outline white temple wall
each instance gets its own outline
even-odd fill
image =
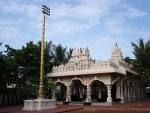
[[[105,85],[110,84],[111,84],[111,80],[112,82],[111,78],[111,74],[105,74],[101,75],[84,75],[80,76],[66,77],[57,77],[56,81],[55,79],[54,81],[55,85],[58,81],[59,82],[65,85],[66,86],[71,85],[72,81],[75,80],[80,80],[82,84],[86,86],[87,85],[91,85],[91,83],[95,80],[97,80],[105,84]]]

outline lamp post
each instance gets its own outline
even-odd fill
[[[50,16],[50,8],[46,7],[48,6],[42,5],[42,11],[43,17],[42,26],[42,30],[41,45],[41,54],[40,69],[40,77],[39,92],[39,98],[44,98],[44,49],[45,45],[44,47],[45,40],[44,42],[45,38],[45,21],[46,15]]]

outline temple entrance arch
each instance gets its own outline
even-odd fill
[[[120,101],[124,98],[123,89],[123,82],[121,80],[117,80],[112,86],[111,91],[112,100],[115,102],[122,102]]]
[[[56,88],[56,100],[59,101],[65,101],[66,95],[66,87],[63,83],[59,82],[58,82],[55,84]]]
[[[92,101],[99,102],[105,102],[107,99],[107,89],[104,83],[98,80],[93,80],[91,83],[91,97]]]
[[[74,101],[81,101],[85,100],[86,96],[86,88],[79,79],[74,79],[73,81],[72,79],[71,86],[71,92],[72,92],[71,96],[71,100]]]
[[[70,83],[72,84],[73,81],[79,80],[81,83],[81,84],[85,85],[85,84],[81,78],[80,78],[74,77],[76,78],[72,78]]]

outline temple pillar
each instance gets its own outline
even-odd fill
[[[139,85],[138,89],[137,93],[138,91],[138,97],[137,97],[140,101],[140,85]]]
[[[98,94],[98,99],[101,99],[102,96],[101,87],[99,87]]]
[[[133,86],[131,84],[130,89],[130,99],[132,102],[133,98],[133,89],[132,88]]]
[[[129,102],[131,98],[130,93],[130,87],[129,83],[127,88],[128,92],[128,100]]]
[[[81,87],[80,86],[79,91],[80,98],[83,98],[83,87]]]
[[[55,86],[52,91],[52,99],[55,100],[56,100],[56,91]]]
[[[90,103],[91,101],[91,86],[89,85],[87,85],[87,93],[86,102]]]
[[[121,86],[121,103],[124,103],[124,94],[123,83]]]
[[[117,85],[116,88],[116,98],[120,98],[119,99],[121,98],[121,93],[120,95],[121,90],[120,92],[121,88],[120,90],[120,85]]]
[[[136,85],[134,81],[133,83],[133,99],[135,102],[136,98],[136,89],[135,85]]]
[[[135,87],[136,89],[135,88],[136,92],[135,90],[135,97],[137,101],[138,99],[139,93],[138,89],[139,87],[138,83]],[[136,88],[136,86],[137,86],[137,87]]]
[[[126,83],[126,99],[128,102],[128,85]]]
[[[107,88],[107,103],[112,103],[111,90],[112,86],[110,84],[106,86]]]
[[[132,86],[132,101],[136,100],[135,99],[135,92],[134,83]]]
[[[124,98],[126,101],[127,97],[127,84],[125,82],[124,87]]]
[[[71,86],[67,86],[66,98],[66,102],[71,102]]]

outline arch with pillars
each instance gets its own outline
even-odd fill
[[[96,77],[93,77],[95,78],[91,80],[89,84],[91,85],[94,81],[99,81],[99,82],[104,84],[105,85],[107,84],[102,80],[101,80]]]
[[[124,101],[129,101],[134,99],[137,98],[141,98],[139,97],[143,95],[139,92],[141,91],[140,87],[135,90],[136,86],[140,86],[139,83],[139,81],[134,82],[133,80],[129,80],[124,78],[121,78],[111,79],[111,82],[106,80],[105,76],[101,77],[97,76],[88,76],[84,77],[83,76],[79,77],[72,77],[56,79],[55,83],[56,89],[55,93],[56,95],[56,99],[59,101],[67,101],[65,102],[78,101],[82,102],[84,101],[89,103],[94,102],[104,102],[111,103],[114,101],[119,101],[122,103],[126,102]]]
[[[107,89],[104,83],[101,81],[97,79],[98,80],[92,80],[91,84],[90,82],[91,88],[91,100],[97,102],[105,102],[107,99]]]
[[[70,85],[71,85],[73,81],[78,80],[84,85],[86,85],[82,79],[78,77],[78,79],[76,76],[74,79],[73,77],[70,81]]]
[[[65,87],[67,85],[62,81],[59,80],[55,82],[54,83],[55,86],[60,83],[61,85],[62,83]]]
[[[86,87],[82,82],[80,79],[72,79],[71,84],[71,100],[74,101],[83,101],[86,97]]]
[[[61,82],[56,82],[55,85],[55,92],[56,100],[59,101],[65,101],[66,97],[66,88],[65,84],[64,84]]]
[[[119,101],[120,103],[121,99],[123,99],[123,94],[124,96],[123,91],[123,83],[121,79],[119,79],[115,81],[112,85],[111,94],[113,102],[114,101]]]

